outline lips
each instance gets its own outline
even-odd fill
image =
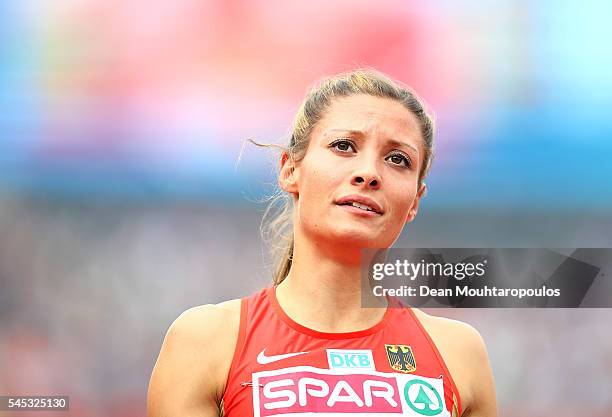
[[[384,213],[381,205],[372,199],[368,197],[359,195],[348,195],[337,200],[334,202],[338,205],[351,205],[365,211],[370,211],[380,215]]]

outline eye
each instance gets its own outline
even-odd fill
[[[343,153],[347,153],[352,150],[354,153],[356,150],[355,144],[350,140],[346,139],[338,139],[333,142],[328,147],[333,148]]]
[[[402,153],[394,153],[386,158],[386,159],[394,164],[399,166],[403,166],[409,169],[412,165],[410,158],[405,155]]]

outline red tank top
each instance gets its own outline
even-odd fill
[[[234,353],[221,408],[225,417],[270,416],[296,417],[301,416],[366,416],[370,417],[381,416],[459,416],[462,410],[458,391],[446,366],[432,340],[411,310],[395,298],[388,298],[390,305],[379,323],[365,330],[342,333],[321,332],[305,327],[294,321],[282,310],[275,296],[275,287],[270,286],[242,299],[238,340]]]

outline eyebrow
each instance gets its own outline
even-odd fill
[[[351,134],[349,135],[360,136],[365,136],[365,132],[361,131],[362,130],[348,129],[328,129],[327,132],[343,132]],[[417,148],[410,144],[405,142],[400,141],[393,139],[389,139],[388,142],[389,143],[395,146],[400,146],[398,147],[404,146],[413,149],[417,154],[419,153]]]

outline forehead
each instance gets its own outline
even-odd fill
[[[405,139],[410,139],[414,143],[420,142],[421,137],[420,124],[416,116],[399,102],[393,99],[360,94],[343,97],[335,98],[325,112],[318,125],[323,132],[328,129],[337,129],[358,130],[369,132],[383,133],[392,136],[398,136]]]

